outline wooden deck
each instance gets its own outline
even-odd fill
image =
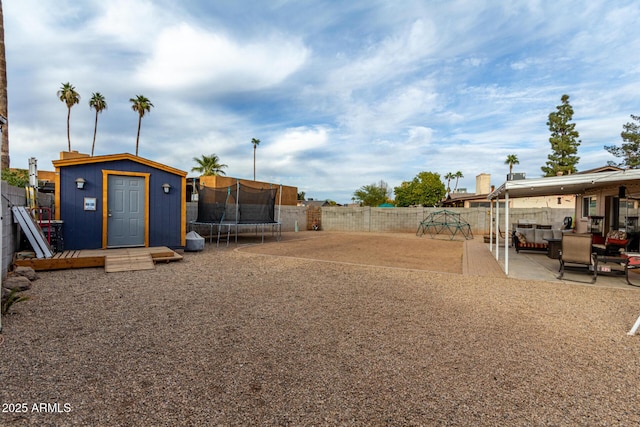
[[[105,272],[128,271],[150,269],[154,268],[154,263],[162,261],[166,262],[182,260],[183,257],[167,247],[141,247],[136,248],[101,249],[66,251],[54,254],[52,258],[41,258],[17,259],[13,261],[16,266],[28,266],[37,271],[47,270],[70,269],[96,267],[105,267]]]

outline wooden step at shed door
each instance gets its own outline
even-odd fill
[[[125,253],[123,254],[119,254],[107,255],[105,258],[105,272],[109,273],[127,271],[146,270],[150,270],[155,268],[154,262],[151,253]]]

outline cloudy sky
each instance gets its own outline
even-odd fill
[[[71,113],[71,145],[73,150],[90,153],[95,113],[87,104],[93,92],[104,94],[109,108],[99,118],[96,154],[134,153],[138,117],[128,100],[142,93],[155,105],[142,121],[140,156],[190,172],[194,157],[216,153],[227,167],[227,176],[253,178],[253,137],[262,140],[257,151],[257,179],[295,186],[312,198],[348,203],[357,188],[384,180],[392,188],[422,172],[463,172],[459,187],[474,191],[476,174],[491,173],[493,185],[501,185],[507,172],[506,155],[516,154],[521,162],[513,170],[538,178],[550,152],[547,117],[568,93],[581,139],[579,170],[594,168],[614,159],[602,146],[621,143],[622,125],[640,113],[640,3],[636,1],[494,0],[352,0],[348,1],[318,0],[182,0],[7,0],[3,1],[8,81],[11,166],[27,168],[29,157],[37,157],[39,169],[52,170],[52,163],[66,147],[66,106],[55,96],[62,83],[71,82],[82,97]]]

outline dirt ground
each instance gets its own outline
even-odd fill
[[[264,245],[246,245],[261,240],[243,234],[237,246],[207,243],[203,251],[185,253],[183,261],[156,265],[153,270],[105,273],[103,267],[43,272],[26,294],[31,298],[14,306],[11,314],[4,317],[0,336],[1,426],[423,426],[640,425],[638,402],[640,395],[640,336],[625,335],[640,313],[640,291],[634,290],[459,274],[464,242],[418,238],[412,234],[286,233],[278,244],[269,236]]]
[[[398,234],[346,233],[305,232],[303,233],[283,233],[281,242],[273,243],[273,239],[267,240],[270,244],[242,247],[238,250],[251,253],[324,261],[413,269],[462,274],[463,240],[433,239],[426,237],[417,237],[413,234]]]

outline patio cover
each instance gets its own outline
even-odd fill
[[[507,181],[488,195],[487,198],[491,201],[495,200],[498,208],[501,197],[505,201],[504,230],[509,231],[509,211],[508,202],[510,197],[516,198],[542,196],[572,194],[579,195],[606,189],[617,189],[620,185],[640,184],[640,169],[628,169],[605,172],[585,173],[541,178]],[[508,234],[504,238],[505,261],[504,265],[505,272],[508,276]],[[491,230],[490,245],[493,252],[493,202],[491,208]],[[499,241],[496,235],[495,244],[495,257],[499,260]],[[499,211],[496,207],[496,224],[499,224]]]

